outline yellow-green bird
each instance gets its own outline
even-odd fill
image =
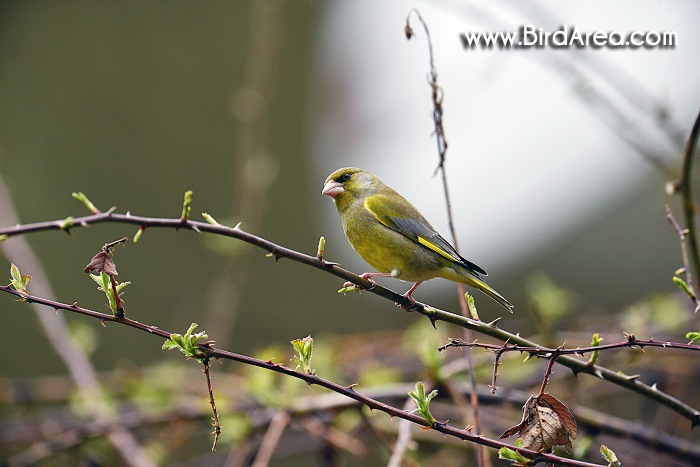
[[[348,167],[336,170],[326,179],[322,194],[331,196],[340,214],[345,234],[350,244],[365,261],[379,272],[361,274],[363,278],[382,277],[392,277],[415,283],[404,295],[415,303],[412,294],[423,281],[439,277],[465,284],[480,290],[511,312],[514,307],[511,303],[481,280],[481,275],[487,275],[486,271],[459,255],[451,245],[445,240],[438,233],[412,204],[370,172],[357,168]]]

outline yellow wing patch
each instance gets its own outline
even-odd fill
[[[417,242],[426,247],[444,257],[452,261],[460,263],[460,260],[456,258],[433,243],[426,239],[420,236],[417,236]]]

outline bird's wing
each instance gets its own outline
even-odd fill
[[[420,213],[417,209],[397,194],[390,196],[380,193],[376,193],[367,197],[364,202],[364,207],[384,226],[405,236],[445,258],[461,265],[474,273],[488,275],[482,268],[460,256],[452,246],[443,238],[439,234]],[[403,200],[405,204],[401,204],[396,200]]]

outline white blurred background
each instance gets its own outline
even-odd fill
[[[444,91],[443,120],[448,145],[446,169],[462,254],[490,272],[490,283],[516,289],[522,275],[540,267],[586,296],[586,301],[619,305],[652,288],[672,289],[671,274],[681,264],[677,238],[665,220],[664,203],[674,203],[664,192],[664,182],[678,175],[680,147],[700,104],[698,88],[700,41],[698,2],[650,1],[536,2],[532,1],[330,2],[321,23],[316,66],[318,100],[314,104],[314,177],[320,181],[338,166],[358,166],[373,172],[415,204],[444,236],[449,236],[441,178],[433,175],[438,162],[431,112],[428,45],[422,25],[414,14],[410,19],[416,37],[408,42],[402,32],[409,9],[418,7],[430,30],[439,84]],[[674,31],[679,41],[675,48],[627,49],[597,48],[464,49],[459,35],[463,32],[516,31],[527,23],[551,32],[565,24],[585,31]],[[326,225],[333,218],[334,238],[345,241],[329,201],[318,217]],[[357,270],[368,267],[343,246],[347,261]]]

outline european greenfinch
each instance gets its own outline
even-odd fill
[[[412,294],[423,281],[439,277],[467,285],[480,290],[512,313],[513,305],[483,281],[480,276],[488,274],[482,268],[460,256],[452,246],[438,233],[415,207],[398,193],[386,185],[376,176],[362,169],[349,167],[336,170],[326,179],[322,193],[331,197],[340,214],[345,234],[350,244],[363,259],[378,271],[360,275],[367,280],[376,277],[392,277],[415,283],[404,295],[415,304]]]

